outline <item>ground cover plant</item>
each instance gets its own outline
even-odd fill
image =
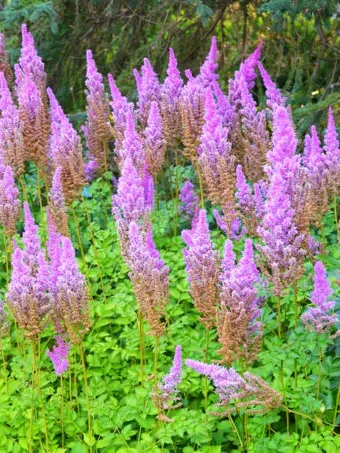
[[[333,109],[325,112],[325,129],[312,127],[304,137],[296,135],[290,107],[261,62],[263,42],[241,63],[223,92],[219,84],[217,38],[212,39],[210,50],[197,75],[179,72],[174,51],[170,48],[166,79],[160,81],[147,57],[140,70],[134,69],[138,102],[132,102],[121,94],[112,75],[108,75],[109,95],[90,49],[87,53],[86,91],[87,117],[80,131],[76,131],[48,86],[44,65],[35,48],[33,36],[23,24],[21,56],[13,69],[9,64],[3,35],[0,39],[0,218],[3,243],[1,255],[1,302],[0,449],[5,452],[248,452],[335,452],[339,450],[339,288],[339,223],[337,207],[340,166],[340,150]],[[253,96],[256,85],[265,93],[263,97]]]

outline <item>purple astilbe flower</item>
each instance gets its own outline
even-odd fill
[[[153,68],[150,62],[147,58],[144,58],[144,64],[141,68],[141,76],[135,68],[133,71],[136,80],[138,96],[138,114],[139,118],[143,124],[146,124],[151,104],[154,101],[158,103],[160,102],[160,98],[161,86],[159,82],[158,77]]]
[[[56,287],[54,291],[55,296],[53,316],[58,324],[60,325],[63,331],[67,332],[71,342],[78,345],[82,338],[89,329],[91,324],[89,309],[89,296],[84,276],[80,273],[75,255],[75,251],[70,239],[66,237],[62,237],[60,242],[61,248],[61,253],[57,248],[51,254],[51,262],[50,266],[57,269],[57,278]],[[54,258],[58,260],[58,267],[53,262]]]
[[[176,348],[172,366],[170,369],[169,373],[164,376],[162,382],[158,383],[157,387],[154,387],[154,391],[151,396],[153,401],[159,412],[157,419],[167,422],[172,422],[173,420],[166,416],[165,411],[177,408],[181,406],[180,399],[178,396],[178,386],[181,382],[182,378],[182,353],[181,346],[177,345]]]
[[[97,174],[99,169],[99,165],[95,159],[91,159],[84,163],[84,169],[85,177],[86,181],[90,182],[91,181],[95,178]]]
[[[46,352],[48,356],[51,360],[53,364],[55,371],[56,375],[61,375],[68,370],[69,364],[68,356],[71,344],[63,341],[65,340],[59,336],[54,337],[56,341],[56,345],[54,345],[52,351],[48,350]]]
[[[180,126],[181,128],[180,120],[179,101],[183,84],[183,81],[180,75],[180,71],[178,70],[176,57],[172,48],[169,48],[169,62],[167,70],[167,76],[161,86],[160,97],[160,107],[162,116],[164,135],[168,144],[176,143],[180,136]]]
[[[261,40],[259,45],[251,55],[241,63],[240,68],[240,73],[244,78],[248,86],[248,89],[251,90],[255,86],[256,72],[256,68],[260,60],[263,46],[263,40]]]
[[[6,234],[11,237],[15,234],[16,230],[16,223],[20,215],[20,208],[19,191],[16,186],[14,179],[13,172],[10,166],[7,166],[4,173],[3,178],[0,178],[0,222],[2,225]]]
[[[268,160],[273,168],[277,165],[283,163],[286,158],[292,158],[296,152],[297,144],[297,140],[291,116],[287,108],[283,107],[277,107],[273,113],[273,129],[272,142],[273,146],[272,150],[268,152]]]
[[[206,217],[206,211],[202,209],[199,212],[198,219],[194,221],[192,229],[182,231],[182,236],[183,240],[187,246],[183,251],[186,264],[186,272],[190,287],[190,293],[193,299],[195,306],[202,315],[200,320],[208,329],[215,325],[216,315],[216,310],[219,303],[218,284],[218,277],[219,273],[218,262],[218,254],[214,249],[210,237],[208,223]]]
[[[124,137],[125,127],[126,129],[127,118],[128,112],[133,112],[134,107],[132,103],[128,102],[127,98],[122,95],[115,83],[113,76],[109,73],[108,77],[112,100],[110,104],[112,110],[113,120],[113,133],[115,141],[115,145],[116,153],[121,148]]]
[[[48,237],[46,243],[46,247],[48,254],[49,259],[50,277],[50,291],[53,296],[56,297],[58,293],[57,287],[57,283],[59,275],[59,269],[61,265],[62,244],[61,243],[62,238],[61,234],[57,230],[57,228],[47,208],[48,232]]]
[[[198,156],[197,150],[200,143],[199,137],[201,136],[202,131],[202,127],[204,123],[204,89],[197,79],[193,78],[191,72],[187,71],[184,72],[188,78],[188,81],[182,89],[179,104],[179,109],[181,118],[182,132],[182,139],[184,146],[183,155],[194,163],[197,162]]]
[[[32,34],[27,30],[27,26],[24,24],[22,24],[22,44],[21,55],[19,60],[19,64],[21,69],[26,77],[30,78],[36,85],[40,90],[44,90],[46,83],[46,74],[44,70],[44,64],[38,54],[35,48],[34,41]]]
[[[148,169],[150,173],[154,176],[158,174],[162,167],[164,163],[166,148],[166,143],[163,136],[162,119],[159,110],[158,104],[154,101],[152,101],[150,106],[148,119],[147,126],[144,131],[144,141],[146,148],[146,157]]]
[[[49,213],[59,232],[64,236],[68,236],[68,218],[66,210],[65,201],[62,184],[62,167],[57,167],[57,168],[53,176],[52,185],[49,195]]]
[[[333,192],[335,192],[339,185],[340,177],[340,149],[338,137],[336,129],[333,115],[332,108],[329,108],[328,118],[328,122],[326,132],[324,139],[324,144],[325,158],[327,169],[328,178],[333,189]]]
[[[38,86],[34,83],[32,79],[28,76],[20,69],[19,65],[15,65],[16,85],[16,90],[19,106],[19,116],[24,128],[22,129],[25,154],[25,160],[31,160],[40,168],[45,172],[48,166],[47,159],[47,146],[50,129],[49,115],[44,100],[42,93]]]
[[[87,66],[86,79],[85,83],[87,88],[85,92],[87,101],[87,120],[86,124],[87,132],[87,140],[89,151],[95,158],[100,168],[101,172],[106,171],[108,167],[108,142],[112,136],[109,121],[109,99],[107,94],[105,93],[102,75],[98,72],[91,50],[87,50],[86,55]]]
[[[230,226],[233,219],[234,205],[235,171],[235,158],[230,154],[231,144],[228,140],[228,130],[222,125],[222,121],[216,110],[216,105],[210,87],[205,92],[205,121],[200,138],[199,157],[199,164],[208,198],[213,204],[222,206],[223,211],[227,227],[228,235],[230,230]]]
[[[132,160],[133,165],[137,168],[139,173],[142,174],[144,171],[146,163],[146,153],[143,145],[143,141],[136,129],[135,119],[132,111],[127,111],[127,118],[126,127],[124,133],[124,137],[121,148],[116,149],[118,165],[122,168],[126,159],[129,158]]]
[[[192,221],[197,214],[199,207],[199,198],[196,194],[194,190],[194,185],[188,179],[183,185],[180,191],[179,195],[179,199],[181,203],[179,206],[179,212],[183,215],[183,220],[188,221]]]
[[[219,76],[215,72],[218,67],[218,63],[216,62],[217,58],[217,40],[215,36],[212,37],[211,45],[210,49],[205,61],[201,67],[200,72],[198,78],[199,82],[205,87],[209,87],[211,83],[217,80]]]
[[[45,318],[52,308],[52,300],[48,291],[50,287],[50,269],[45,259],[45,255],[40,247],[40,243],[37,233],[37,227],[29,210],[27,203],[24,204],[25,218],[25,230],[23,236],[24,249],[22,250],[16,246],[12,257],[12,276],[6,296],[7,303],[19,327],[26,331],[26,335],[31,338],[36,338],[44,328],[44,322]]]
[[[285,180],[280,172],[275,172],[272,176],[268,190],[264,208],[265,212],[262,224],[258,227],[257,231],[264,244],[256,246],[265,260],[270,270],[269,274],[264,270],[267,277],[273,283],[275,294],[280,294],[283,289],[299,279],[303,270],[302,265],[305,252],[303,249],[303,243],[305,239],[305,235],[299,232],[295,223],[294,218],[295,211],[292,207],[291,198],[287,191],[287,185]]]
[[[61,166],[61,173],[62,189],[66,202],[74,200],[78,195],[85,183],[85,178],[84,165],[82,155],[82,148],[80,138],[61,108],[51,89],[48,87],[47,92],[49,97],[51,117],[52,122],[51,127],[52,131],[49,142],[49,155],[52,161],[52,165],[54,170]]]
[[[213,91],[216,99],[217,111],[218,115],[221,117],[223,126],[230,128],[234,120],[235,112],[235,108],[230,102],[227,96],[222,91],[218,82],[214,81],[211,85],[213,87]]]
[[[216,221],[218,227],[231,239],[236,240],[240,240],[247,232],[246,228],[236,214],[236,211],[232,210],[230,213],[232,217],[232,220],[227,222],[224,214],[221,215],[218,210],[214,209],[213,214]]]
[[[328,333],[332,327],[339,323],[339,321],[336,314],[330,314],[329,311],[334,307],[335,303],[334,301],[330,301],[329,298],[333,292],[327,277],[325,268],[322,262],[316,261],[314,269],[314,288],[311,297],[311,301],[316,307],[309,308],[301,317],[302,320],[308,331],[315,331],[319,333]],[[340,329],[331,337],[334,338],[340,335]]]
[[[220,346],[219,354],[223,357],[220,362],[230,364],[242,356],[248,363],[254,361],[259,350],[262,337],[262,324],[258,319],[261,313],[260,308],[260,303],[257,293],[257,286],[261,283],[260,276],[254,261],[252,241],[247,239],[242,257],[237,265],[235,263],[235,255],[233,254],[231,241],[227,241],[225,248],[225,256],[222,262],[222,270],[220,278],[221,284],[221,307],[218,317],[217,327]]]
[[[158,338],[164,334],[165,330],[165,325],[162,319],[165,313],[165,308],[168,302],[169,296],[168,292],[169,282],[169,269],[156,253],[156,248],[150,233],[151,225],[146,229],[149,230],[148,240],[143,237],[143,234],[135,221],[130,223],[129,233],[128,264],[131,270],[129,274],[140,310],[143,316],[148,322],[150,326],[150,334]]]
[[[122,174],[118,182],[117,194],[113,196],[113,206],[112,211],[116,221],[118,233],[120,241],[122,256],[127,262],[128,258],[129,238],[129,229],[131,222],[135,222],[141,225],[141,229],[145,230],[151,212],[153,207],[153,178],[145,170],[144,177],[140,176],[133,164],[131,158],[127,157],[123,165]]]
[[[7,51],[6,50],[4,34],[0,32],[0,72],[3,73],[8,83],[11,83],[13,79],[13,74],[9,61],[9,56]]]
[[[266,90],[267,103],[268,107],[274,110],[278,106],[285,106],[287,99],[282,96],[281,92],[276,85],[272,80],[260,61],[257,64],[260,71],[261,76]]]
[[[282,402],[282,396],[277,392],[269,387],[267,383],[260,378],[250,373],[246,372],[242,378],[233,368],[227,369],[221,366],[213,364],[208,364],[190,359],[186,359],[185,364],[199,373],[208,377],[212,380],[219,398],[218,406],[222,406],[227,410],[223,413],[213,413],[213,415],[226,415],[242,409],[246,410],[248,414],[262,414],[273,408],[279,407]]]
[[[0,152],[6,164],[11,166],[16,176],[24,172],[24,158],[23,125],[20,120],[19,111],[14,103],[4,75],[1,71],[0,74],[0,108],[1,112],[0,123]]]

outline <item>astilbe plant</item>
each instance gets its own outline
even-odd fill
[[[262,335],[262,324],[259,318],[261,314],[260,307],[260,301],[257,294],[257,287],[261,282],[259,272],[256,267],[254,260],[252,243],[251,239],[247,239],[242,257],[236,266],[232,242],[227,240],[225,247],[222,263],[222,270],[220,278],[221,284],[221,306],[217,318],[217,322],[218,340],[221,346],[219,353],[222,357],[221,362],[229,365],[239,358],[243,359],[246,363],[250,363],[254,361],[261,345]]]
[[[180,204],[179,207],[179,211],[184,219],[182,220],[193,222],[197,216],[199,208],[199,198],[196,194],[194,189],[194,185],[192,184],[190,180],[186,180],[180,190],[179,195]]]
[[[235,217],[234,212],[235,203],[234,199],[235,179],[235,158],[230,154],[231,145],[228,141],[228,130],[222,125],[222,121],[217,112],[216,106],[211,89],[207,88],[205,91],[205,100],[204,107],[205,111],[204,118],[205,120],[200,138],[199,155],[199,165],[208,197],[214,205],[220,205],[223,211],[224,217],[227,227],[227,234],[229,235],[232,221]]]
[[[340,322],[335,313],[334,315],[329,312],[334,308],[335,302],[328,299],[333,292],[331,286],[327,278],[326,270],[322,262],[316,261],[314,268],[314,288],[311,297],[311,302],[316,306],[308,308],[302,315],[301,318],[306,327],[310,331],[314,331],[320,333],[327,333]],[[334,338],[340,335],[340,330],[339,330],[331,337]]]
[[[190,359],[186,359],[185,364],[199,373],[208,377],[212,380],[219,398],[217,406],[223,407],[224,412],[213,412],[212,414],[217,416],[228,415],[243,410],[250,415],[263,414],[274,408],[280,407],[282,400],[282,396],[277,391],[273,389],[261,378],[248,372],[244,373],[243,377],[232,368],[227,369],[219,365],[209,364]]]
[[[23,235],[23,240],[24,248],[22,251],[17,245],[12,256],[12,276],[6,296],[7,303],[19,327],[23,329],[27,337],[36,339],[45,326],[45,320],[53,305],[53,300],[48,292],[50,283],[50,273],[48,264],[46,261],[44,252],[40,246],[40,241],[37,235],[38,229],[31,214],[27,203],[24,204],[25,220],[25,229]]]
[[[158,420],[170,423],[174,421],[167,416],[166,412],[173,409],[179,408],[181,405],[178,388],[178,386],[181,382],[182,378],[182,350],[180,345],[177,345],[176,348],[172,366],[168,374],[163,377],[162,382],[159,382],[153,389],[151,396],[153,402],[158,410],[158,414],[157,418]]]
[[[49,140],[49,152],[51,171],[54,173],[59,166],[61,169],[61,178],[63,194],[66,202],[71,202],[78,196],[85,183],[84,165],[82,155],[82,148],[80,138],[61,108],[51,89],[49,87],[47,90],[50,102],[51,124],[51,134]]]
[[[197,309],[202,315],[200,320],[204,326],[209,329],[216,325],[216,315],[219,302],[218,282],[219,278],[218,254],[214,249],[210,237],[208,224],[205,210],[201,209],[197,219],[193,222],[192,229],[182,231],[182,237],[187,247],[183,250],[186,266],[186,272],[189,283],[191,296]]]
[[[54,345],[52,350],[47,350],[46,352],[53,364],[55,371],[56,375],[61,375],[66,372],[69,366],[69,361],[68,356],[71,344],[67,342],[65,342],[61,336],[55,336],[56,345]]]
[[[23,124],[20,119],[19,112],[12,99],[11,93],[9,89],[5,78],[4,73],[0,72],[0,109],[1,113],[0,122],[0,154],[7,165],[10,165],[17,176],[24,172],[24,160],[25,154],[24,150],[23,129]]]
[[[62,167],[57,167],[57,168],[53,176],[52,185],[49,195],[48,211],[52,221],[56,225],[58,230],[63,236],[69,236],[68,227],[68,216],[66,210],[65,202],[62,185]]]
[[[133,220],[130,224],[129,233],[128,264],[130,268],[129,276],[131,280],[139,307],[144,319],[148,321],[150,328],[150,334],[158,338],[164,334],[165,330],[165,324],[163,320],[165,313],[165,308],[168,302],[169,296],[168,292],[169,282],[169,269],[165,264],[155,246],[152,236],[151,224],[144,235],[136,223]]]
[[[152,102],[155,101],[158,105],[160,100],[160,95],[161,85],[159,82],[158,77],[153,68],[150,62],[147,58],[144,58],[144,63],[141,69],[141,75],[136,68],[133,71],[135,77],[137,88],[138,96],[138,100],[137,104],[138,108],[138,118],[144,127],[146,125],[149,114],[150,107]]]
[[[166,148],[166,143],[163,136],[162,119],[159,110],[158,104],[154,101],[153,101],[150,106],[148,119],[146,127],[144,131],[144,142],[146,150],[146,155],[147,167],[150,173],[155,176],[159,173],[163,166],[165,158]]]
[[[16,223],[19,218],[20,214],[20,208],[19,191],[15,184],[13,172],[10,166],[7,166],[3,175],[0,179],[0,222],[2,225],[6,234],[11,237],[15,234],[16,230]]]
[[[44,70],[44,65],[35,48],[32,34],[28,32],[25,24],[22,25],[22,47],[19,62],[15,67],[16,94],[18,99],[20,118],[23,123],[23,134],[25,150],[25,159],[33,161],[43,172],[47,172],[47,144],[50,131],[50,126],[45,87],[46,89],[46,74]]]
[[[112,212],[115,218],[123,258],[128,262],[129,256],[129,229],[132,222],[136,222],[140,227],[142,231],[146,231],[151,211],[154,203],[153,196],[154,189],[153,178],[146,170],[143,177],[139,175],[137,170],[134,166],[130,157],[127,157],[123,164],[122,173],[119,179],[118,184],[117,193],[112,197],[113,203]]]
[[[278,106],[286,106],[287,99],[281,95],[281,91],[277,87],[260,61],[257,64],[262,78],[265,89],[265,93],[267,98],[267,104],[270,109],[273,110]]]
[[[13,74],[9,61],[9,56],[7,51],[6,50],[5,42],[5,38],[3,33],[0,33],[0,72],[3,73],[6,79],[9,84],[12,83],[14,76],[13,78]]]
[[[183,81],[177,66],[177,60],[174,52],[172,48],[169,48],[169,61],[167,71],[167,75],[161,87],[160,98],[160,109],[161,111],[164,136],[168,145],[175,145],[180,141],[181,135],[181,119],[179,105],[180,98],[183,85]]]
[[[108,170],[108,143],[112,136],[109,118],[109,99],[107,94],[105,93],[102,75],[98,72],[91,50],[87,50],[86,55],[87,62],[86,83],[86,91],[85,91],[87,103],[86,112],[87,110],[86,134],[86,138],[89,150],[91,154],[95,159],[99,167],[98,171],[101,172]]]
[[[339,141],[337,133],[335,126],[334,118],[332,108],[329,108],[328,117],[328,122],[326,131],[324,139],[324,145],[323,149],[325,153],[325,158],[326,170],[329,183],[329,188],[333,193],[337,193],[340,183],[340,150]]]

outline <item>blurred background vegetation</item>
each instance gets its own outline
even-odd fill
[[[28,0],[0,1],[0,30],[5,34],[12,64],[16,61],[20,52],[20,24],[25,21],[33,33],[39,52],[45,62],[50,84],[55,91],[66,112],[80,118],[85,108],[84,84],[85,78],[85,52],[87,48],[92,49],[99,69],[105,77],[109,71],[113,74],[122,92],[134,98],[136,90],[131,68],[142,66],[144,56],[150,59],[156,71],[163,77],[166,69],[168,47],[173,47],[178,58],[180,69],[188,68],[197,71],[209,47],[211,35],[218,36],[220,53],[219,57],[221,86],[226,88],[228,80],[243,58],[249,54],[264,37],[265,46],[262,59],[267,69],[292,105],[298,130],[302,135],[312,123],[319,123],[323,121],[327,107],[331,104],[339,112],[340,98],[340,2],[333,0],[218,0],[60,0],[50,1]],[[263,94],[259,85],[256,92],[259,102],[263,102]]]

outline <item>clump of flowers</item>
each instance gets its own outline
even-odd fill
[[[260,283],[260,276],[254,261],[253,248],[251,239],[247,239],[242,257],[236,266],[232,242],[228,239],[225,246],[224,256],[222,261],[221,286],[221,306],[217,318],[217,322],[218,340],[222,348],[218,351],[222,358],[221,363],[225,363],[229,365],[239,358],[243,358],[248,363],[254,361],[261,345],[262,335],[262,324],[259,319],[261,313],[260,308],[260,301],[257,295],[257,287]]]
[[[40,241],[37,235],[38,228],[35,224],[27,203],[24,204],[25,220],[25,230],[23,236],[24,249],[22,251],[17,245],[12,256],[12,276],[6,296],[7,303],[19,327],[23,329],[28,337],[33,339],[37,338],[44,327],[45,319],[52,307],[53,301],[48,291],[50,287],[50,281],[49,277],[50,273],[48,263],[46,262],[45,255],[40,246]]]
[[[217,405],[223,407],[224,412],[214,412],[213,415],[221,416],[233,413],[242,409],[250,415],[259,414],[263,414],[274,408],[280,407],[282,400],[282,396],[259,377],[247,372],[242,377],[232,368],[227,369],[221,366],[213,364],[207,364],[191,359],[187,359],[185,364],[199,373],[208,377],[212,380],[219,398]]]
[[[183,230],[182,237],[187,247],[183,251],[186,264],[186,271],[190,287],[190,293],[193,299],[195,306],[202,315],[200,320],[208,329],[215,325],[217,308],[219,303],[219,294],[218,287],[219,273],[218,254],[214,249],[210,237],[208,223],[206,217],[206,211],[201,208],[197,220],[193,221],[192,230]]]
[[[52,350],[47,350],[46,352],[48,356],[51,360],[53,364],[55,371],[56,375],[61,375],[67,371],[69,364],[68,356],[71,344],[64,341],[62,337],[56,335],[55,339],[56,341],[56,345],[54,345]]]
[[[62,167],[57,167],[57,168],[53,176],[52,185],[49,195],[49,203],[48,210],[50,215],[53,222],[57,227],[58,231],[64,236],[68,236],[68,217],[66,212],[64,195],[63,194],[61,178],[62,174]]]
[[[16,223],[19,217],[20,213],[20,208],[19,191],[15,184],[13,172],[10,166],[7,166],[2,178],[0,174],[0,223],[3,225],[5,233],[10,237],[14,235],[16,231]]]
[[[179,211],[182,215],[184,220],[192,222],[195,216],[197,216],[198,211],[199,207],[199,199],[194,190],[194,186],[190,180],[186,180],[181,188],[179,195],[179,199],[181,203],[179,207]]]
[[[150,328],[150,334],[158,338],[165,332],[165,324],[163,320],[165,313],[165,308],[168,302],[169,296],[168,292],[169,282],[169,269],[165,264],[155,246],[152,236],[151,224],[150,224],[145,235],[133,220],[130,224],[129,233],[128,264],[131,270],[129,274],[134,290],[138,304],[144,318],[149,322]]]
[[[181,383],[182,377],[182,353],[181,346],[177,345],[176,348],[172,366],[170,369],[169,373],[164,376],[162,382],[157,384],[154,388],[151,397],[159,412],[157,417],[160,421],[170,422],[174,421],[166,415],[166,411],[177,408],[181,406],[180,399],[178,395],[179,392],[177,387]]]
[[[163,137],[162,120],[159,110],[158,104],[154,101],[153,101],[150,106],[148,119],[146,127],[144,131],[144,141],[146,149],[146,155],[147,167],[151,174],[154,176],[158,174],[163,166],[165,157],[166,147],[166,143]]]
[[[301,317],[302,320],[306,327],[310,331],[315,331],[319,333],[327,333],[335,326],[340,322],[335,314],[330,314],[330,310],[334,307],[335,303],[334,301],[330,301],[329,298],[333,292],[327,277],[325,268],[322,262],[316,261],[314,268],[314,288],[311,297],[311,302],[316,306],[307,309],[307,310]],[[340,329],[331,337],[334,338],[340,335]]]

